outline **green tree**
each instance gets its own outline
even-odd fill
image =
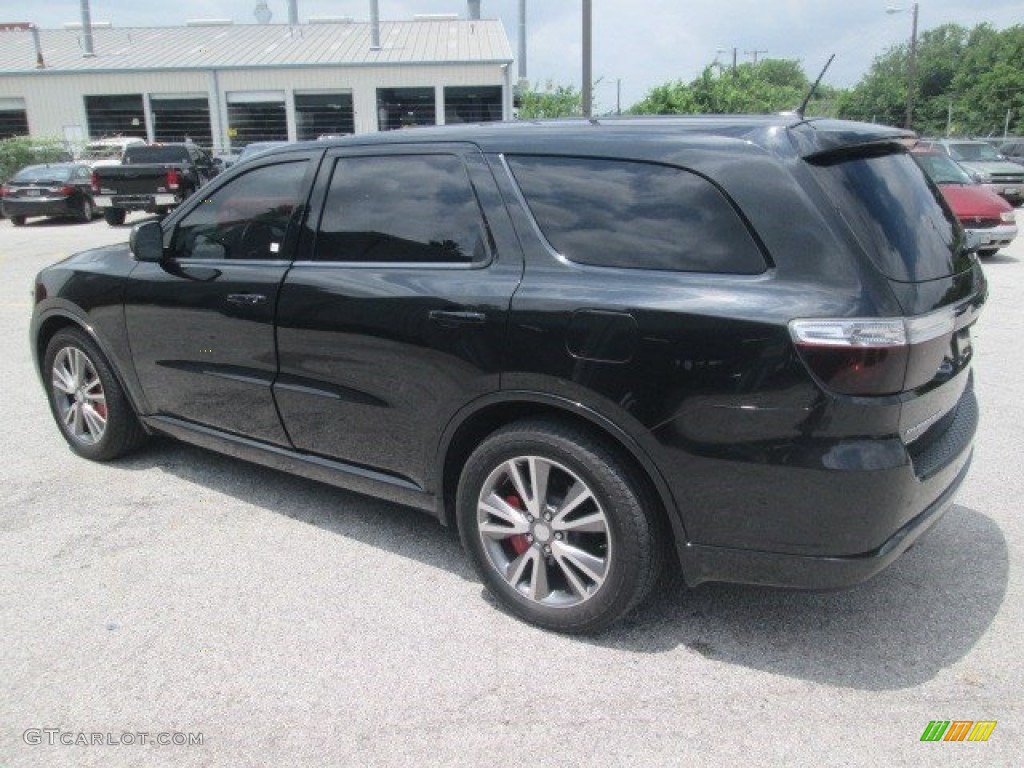
[[[20,169],[28,165],[58,161],[65,157],[67,153],[62,142],[57,139],[35,139],[27,137],[15,137],[0,141],[0,181],[5,181]]]
[[[542,91],[532,86],[526,89],[520,95],[519,119],[533,119],[578,116],[583,115],[581,92],[573,86],[554,85],[549,80]]]
[[[998,135],[1002,133],[1008,109],[1011,114],[1011,130],[1020,125],[1024,106],[1024,25],[998,31],[985,23],[970,30],[951,23],[924,32],[918,42],[915,75],[913,129],[923,135],[958,134]],[[867,74],[851,89],[839,98],[838,112],[841,117],[898,125],[904,125],[909,47],[905,44],[891,48],[876,58]]]
[[[699,76],[689,83],[677,81],[657,86],[649,91],[645,98],[631,108],[632,114],[685,114],[690,113],[741,114],[772,113],[796,109],[800,105],[812,85],[797,60],[765,59],[756,64],[744,63],[733,69],[724,67],[717,63],[706,66]],[[807,110],[807,114],[830,114],[837,94],[833,88],[820,86]]]

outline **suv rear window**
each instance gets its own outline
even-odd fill
[[[828,198],[837,208],[877,268],[890,279],[906,282],[928,281],[969,269],[970,263],[963,249],[962,233],[939,191],[906,152],[845,156],[816,166],[816,175]]]
[[[766,261],[742,220],[719,190],[704,178],[682,169],[640,162],[586,158],[510,156],[506,159],[542,232],[556,250],[571,261],[596,266],[640,269],[747,274],[759,274],[766,269]]]

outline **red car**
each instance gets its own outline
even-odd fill
[[[1001,197],[977,183],[954,161],[942,154],[928,150],[914,150],[912,154],[917,163],[939,187],[952,211],[971,238],[980,244],[978,252],[980,256],[993,256],[1000,248],[1008,246],[1018,233],[1013,207]]]

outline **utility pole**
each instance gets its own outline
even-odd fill
[[[912,30],[907,69],[907,86],[906,103],[905,126],[908,130],[912,129],[915,83],[916,85],[916,58],[918,23],[918,3],[914,2],[911,7],[912,15]],[[901,13],[907,9],[891,6],[886,8],[886,14]]]
[[[753,64],[757,66],[759,53],[760,54],[769,52],[765,49],[753,49],[755,50],[744,51],[745,55],[751,55],[753,59]]]
[[[591,118],[593,113],[592,52],[592,0],[583,0],[582,13],[582,109],[584,117]]]
[[[616,115],[622,115],[621,106],[621,77],[616,80],[617,93],[616,100]],[[1007,125],[1009,120],[1009,110],[1008,112]]]

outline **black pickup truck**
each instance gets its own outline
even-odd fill
[[[218,172],[220,167],[205,151],[191,143],[130,146],[125,152],[123,164],[94,168],[92,175],[93,198],[97,207],[102,210],[107,223],[113,226],[123,224],[128,211],[141,210],[153,213],[164,214],[173,209]]]

